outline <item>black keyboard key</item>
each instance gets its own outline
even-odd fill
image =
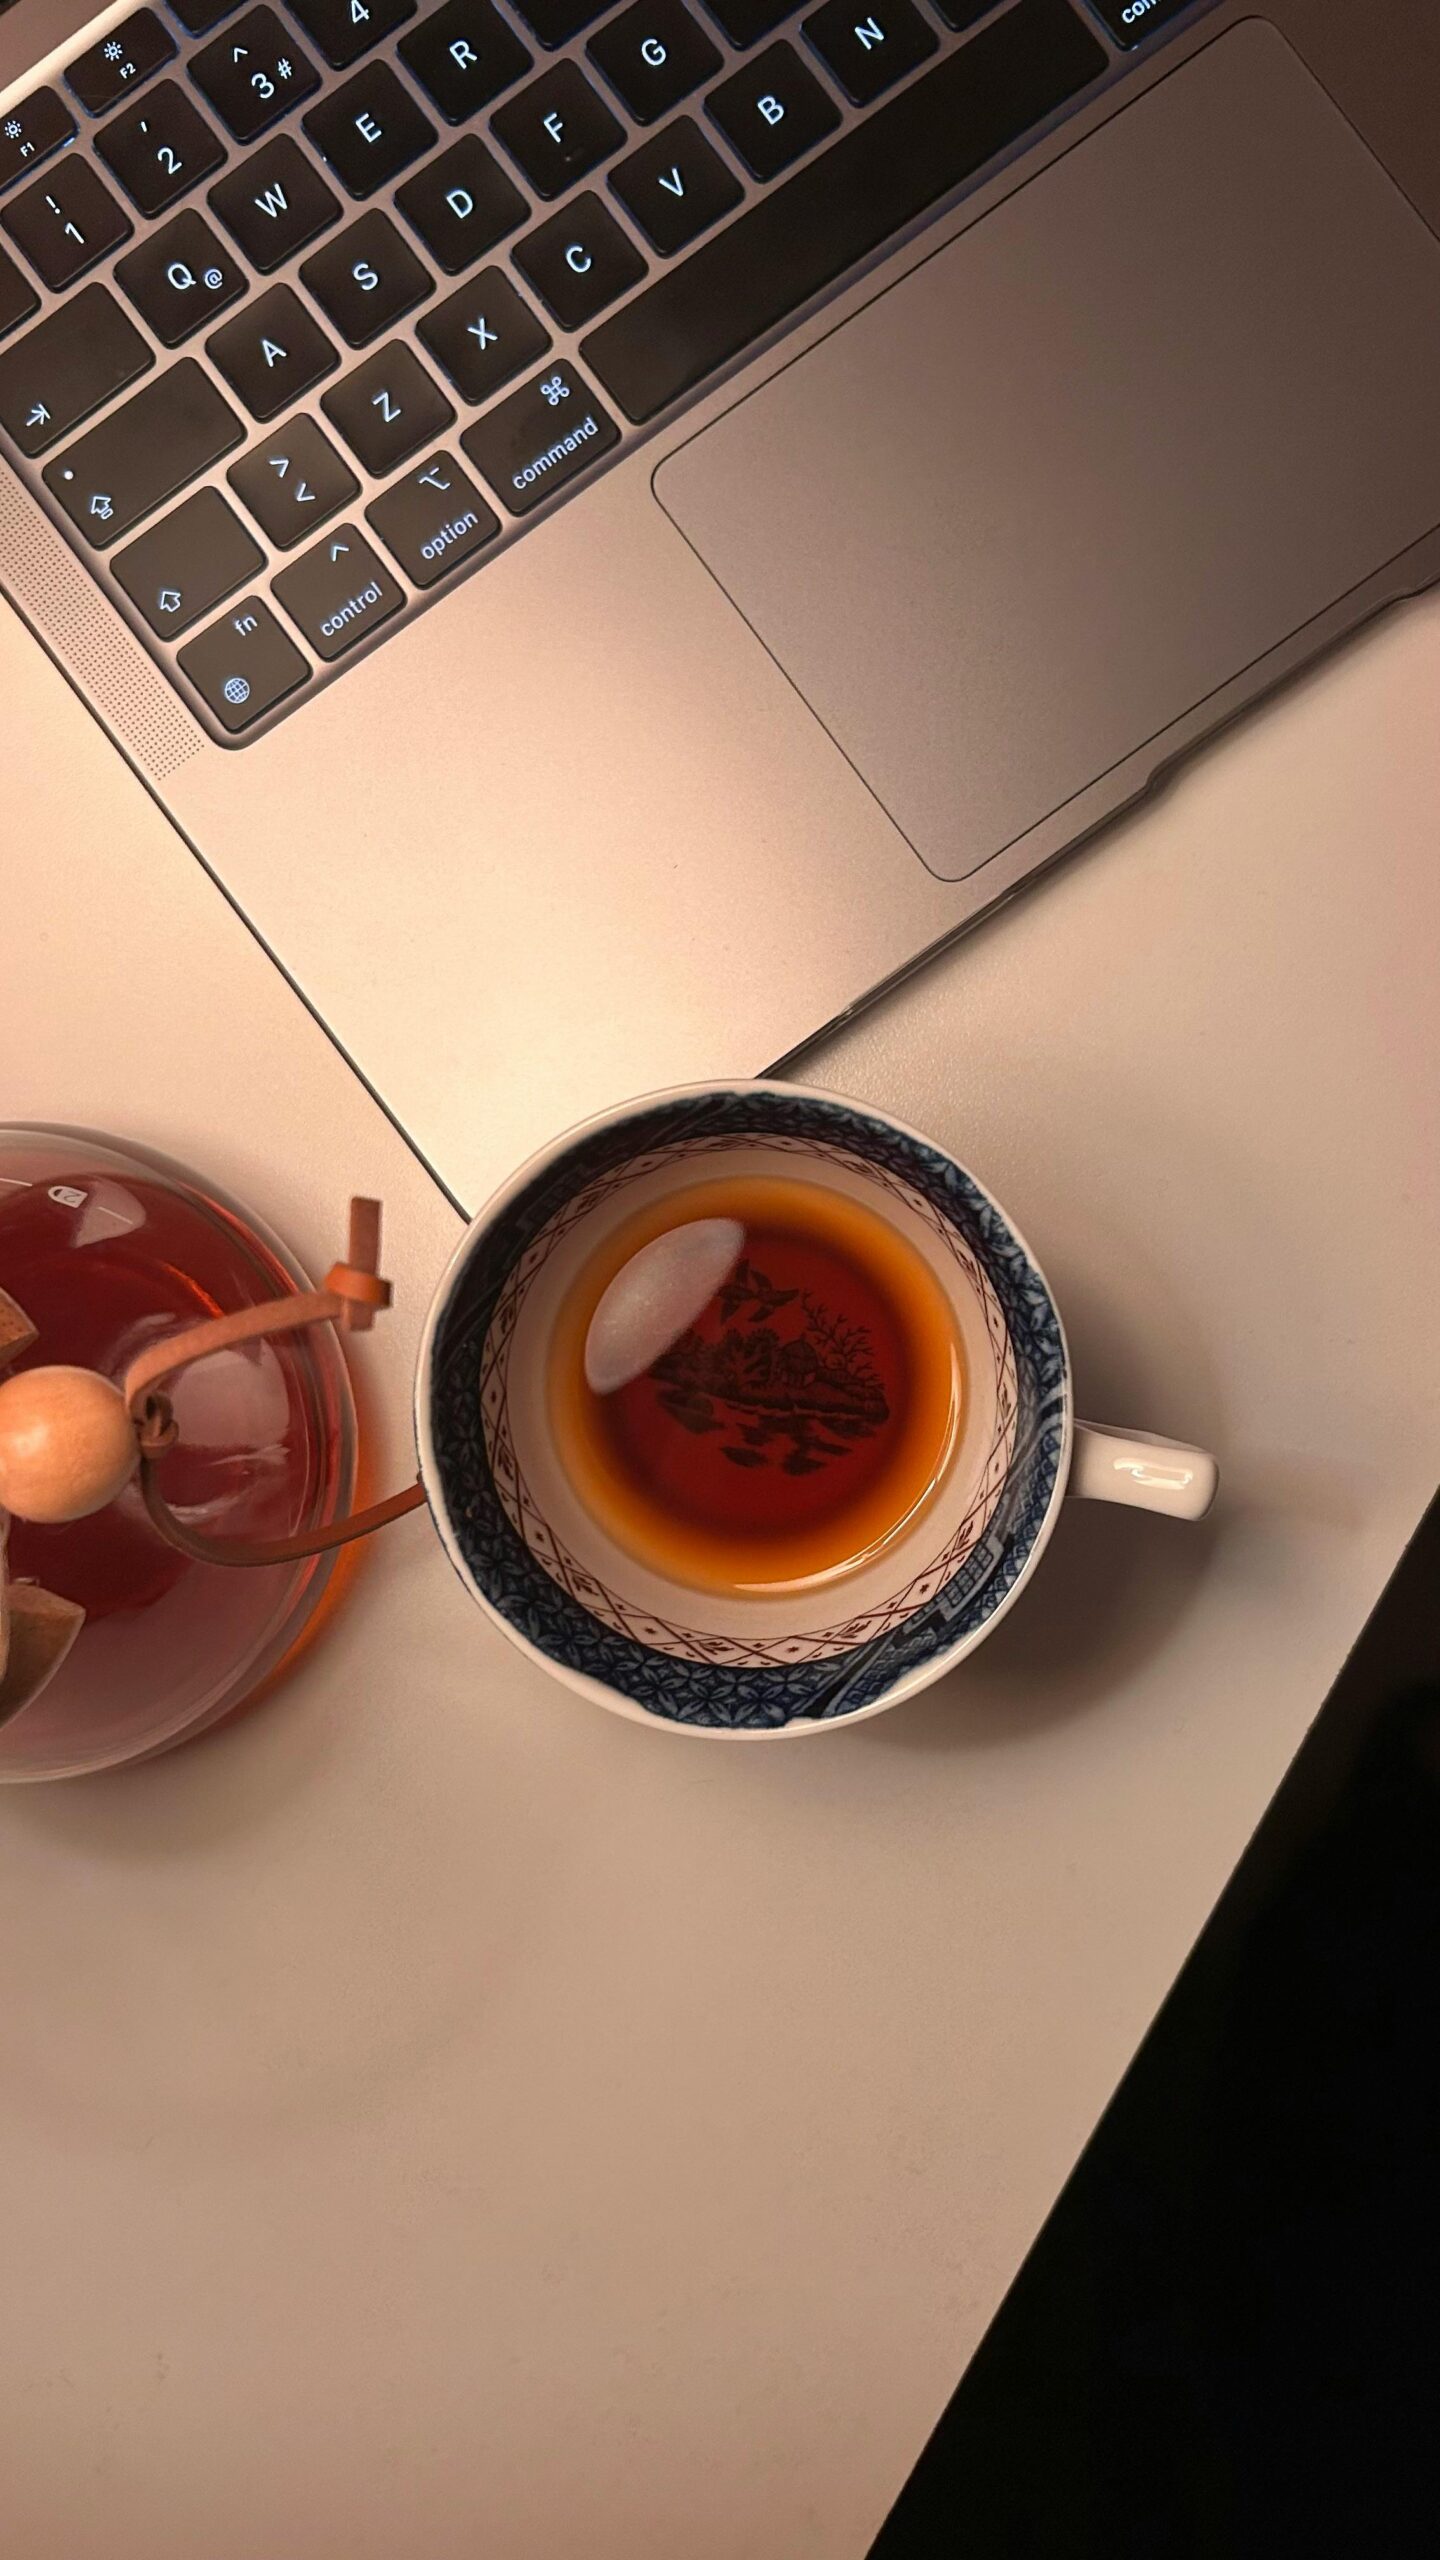
[[[455,412],[411,350],[398,340],[373,354],[332,390],[322,395],[321,406],[366,471],[381,478],[442,434],[453,421]]]
[[[262,598],[251,595],[178,653],[179,665],[200,696],[230,734],[242,733],[307,679],[310,670],[307,662]]]
[[[423,589],[436,583],[500,532],[499,521],[448,451],[440,451],[416,466],[365,511],[368,521],[414,585]]]
[[[186,32],[197,37],[207,33],[225,18],[232,15],[240,0],[168,0],[169,8]]]
[[[366,52],[415,15],[416,0],[286,0],[290,10],[333,68],[348,68]]]
[[[246,290],[249,279],[198,212],[189,209],[146,238],[115,265],[115,279],[158,338],[168,347],[178,345],[212,320]]]
[[[792,13],[797,0],[704,0],[708,11],[736,47],[743,50],[770,33]]]
[[[289,286],[277,285],[250,304],[206,342],[206,352],[256,419],[267,422],[338,365],[338,352]]]
[[[647,420],[699,383],[1095,80],[1108,68],[1105,51],[1064,0],[1019,0],[1019,4],[836,142],[830,150],[656,281],[586,339],[582,352],[630,419]]]
[[[490,104],[530,68],[533,56],[488,0],[449,0],[399,43],[398,53],[446,121],[455,125]]]
[[[88,161],[76,157],[65,159],[7,206],[0,221],[52,291],[60,292],[132,233],[132,224]]]
[[[381,62],[366,67],[303,118],[306,131],[354,198],[367,198],[427,150],[436,137],[434,128],[388,64]]]
[[[518,12],[530,27],[543,47],[552,51],[566,43],[604,12],[608,0],[516,0]]]
[[[190,61],[190,74],[238,142],[250,142],[320,85],[314,64],[289,35],[273,9],[263,5],[250,10]]]
[[[385,213],[376,208],[362,217],[301,265],[300,278],[332,324],[353,348],[367,345],[434,291],[433,280]]]
[[[290,135],[276,137],[209,192],[208,202],[252,265],[264,274],[274,270],[340,218],[343,206],[307,155]]]
[[[462,448],[512,513],[523,516],[581,473],[618,441],[619,431],[589,387],[568,364],[561,363],[497,405],[462,435]]]
[[[94,548],[104,549],[244,439],[244,427],[200,364],[185,357],[82,436],[66,453],[46,465],[43,476],[47,487]]]
[[[611,171],[609,184],[660,253],[670,257],[740,203],[743,191],[737,179],[690,117],[683,116]]]
[[[529,204],[505,171],[474,135],[463,135],[397,190],[395,203],[439,266],[448,274],[460,273],[528,218]]]
[[[352,523],[336,526],[310,551],[272,579],[272,591],[320,658],[331,661],[353,648],[404,605],[404,593],[377,554]]]
[[[624,140],[623,128],[575,64],[566,60],[550,69],[492,118],[492,130],[542,198],[554,198],[592,170]]]
[[[0,422],[26,455],[36,455],[64,436],[125,385],[153,367],[154,355],[107,288],[97,283],[85,287],[0,355]]]
[[[206,487],[185,500],[179,508],[112,560],[113,574],[153,631],[163,638],[176,637],[264,568],[264,553],[217,491]]]
[[[95,149],[142,213],[154,217],[223,163],[226,155],[222,144],[186,94],[174,82],[166,81],[96,135]]]
[[[857,104],[868,104],[936,51],[938,38],[909,0],[824,0],[824,5],[802,21],[802,33],[836,77],[849,98]]]
[[[680,0],[635,0],[591,39],[586,51],[638,123],[649,124],[659,119],[721,67],[722,55]]]
[[[834,129],[840,121],[838,108],[813,74],[808,71],[788,43],[774,44],[709,94],[705,107],[757,178],[771,179]]]
[[[0,122],[0,193],[75,137],[77,128],[73,117],[57,91],[40,89],[7,110]]]
[[[0,248],[0,338],[40,308],[40,297],[14,261]]]
[[[64,75],[67,86],[92,116],[102,115],[122,97],[176,56],[175,40],[153,10],[142,8],[110,30],[108,34],[69,64]]]
[[[551,343],[547,332],[500,269],[491,268],[482,272],[418,323],[419,336],[467,402],[476,405],[543,356]]]
[[[512,253],[515,265],[566,330],[585,326],[647,272],[644,259],[598,197],[586,192],[517,245]]]
[[[1129,49],[1178,15],[1183,8],[1193,4],[1193,0],[1094,0],[1100,15],[1118,42]]]
[[[967,31],[984,17],[992,13],[999,4],[999,0],[932,0],[937,13],[944,23],[955,31]]]
[[[302,413],[277,430],[232,466],[227,475],[229,483],[274,545],[285,551],[315,532],[322,523],[358,495],[359,483],[314,420]]]

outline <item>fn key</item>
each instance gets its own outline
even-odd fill
[[[308,678],[310,667],[263,600],[253,595],[227,611],[214,625],[178,651],[180,668],[230,734],[242,732]]]

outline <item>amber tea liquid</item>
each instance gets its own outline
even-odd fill
[[[558,1452],[577,1494],[618,1546],[667,1577],[708,1591],[777,1592],[840,1578],[874,1559],[921,1515],[943,1480],[961,1436],[964,1406],[963,1354],[955,1314],[929,1265],[901,1233],[873,1209],[816,1181],[746,1176],[692,1185],[638,1213],[604,1241],[572,1286],[558,1316],[550,1354],[550,1417]],[[642,1373],[607,1395],[587,1383],[584,1346],[604,1291],[642,1247],[695,1220],[734,1220],[744,1240],[709,1303]]]
[[[139,1350],[191,1323],[283,1293],[293,1279],[231,1206],[108,1143],[58,1133],[17,1131],[0,1137],[0,1282],[37,1323],[40,1339],[20,1367],[56,1362],[94,1367],[118,1382]],[[265,1655],[267,1642],[320,1579],[309,1566],[235,1570],[193,1562],[160,1539],[133,1484],[99,1514],[55,1527],[15,1521],[10,1532],[10,1569],[80,1604],[87,1617],[73,1654],[41,1698],[6,1732],[11,1758],[55,1740],[74,1752],[165,1723],[172,1706],[217,1695]],[[203,1364],[176,1384],[182,1441],[165,1462],[165,1495],[197,1527],[215,1536],[276,1536],[320,1514],[329,1490],[345,1480],[348,1420],[302,1337],[284,1338]]]

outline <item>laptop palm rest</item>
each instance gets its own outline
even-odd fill
[[[1440,524],[1440,245],[1275,29],[1252,19],[1189,60],[662,463],[654,487],[670,516],[929,867],[942,878],[962,878],[1202,705]]]

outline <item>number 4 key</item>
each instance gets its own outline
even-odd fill
[[[291,0],[292,12],[332,67],[346,68],[416,14],[416,0]]]

